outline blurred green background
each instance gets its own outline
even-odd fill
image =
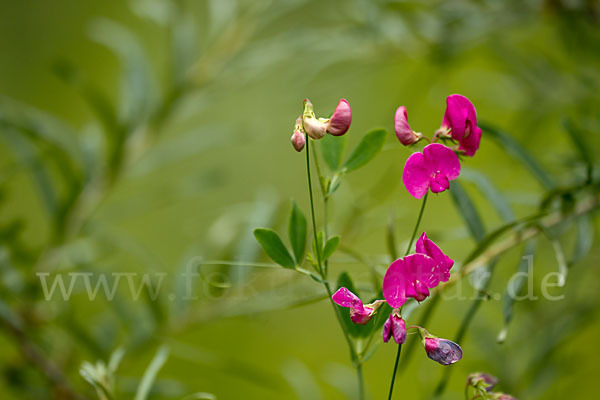
[[[408,195],[401,183],[402,166],[412,150],[402,147],[393,136],[393,114],[397,106],[406,105],[411,128],[429,135],[440,126],[447,94],[462,93],[476,105],[479,119],[505,130],[539,161],[557,188],[571,188],[586,179],[586,165],[565,129],[565,119],[574,121],[595,164],[600,144],[600,4],[593,0],[466,1],[310,0],[116,1],[2,1],[0,27],[0,309],[3,330],[0,335],[0,392],[3,399],[71,398],[57,381],[88,398],[96,398],[93,388],[78,375],[82,361],[105,360],[120,345],[127,350],[116,375],[117,399],[133,398],[138,381],[160,345],[167,344],[171,354],[157,376],[151,399],[181,398],[190,393],[208,392],[220,399],[356,399],[354,374],[340,329],[320,286],[305,276],[278,268],[228,265],[235,262],[270,263],[251,235],[254,228],[267,225],[284,234],[291,198],[309,215],[304,156],[292,150],[289,139],[304,98],[309,97],[320,115],[329,115],[340,97],[348,99],[354,114],[346,145],[351,149],[370,128],[385,127],[389,133],[384,149],[373,162],[346,177],[331,203],[330,231],[342,236],[342,244],[382,270],[388,262],[386,232],[391,215],[400,244],[407,242],[420,203]],[[569,272],[566,286],[549,292],[566,296],[560,302],[543,299],[539,291],[544,274],[558,270],[553,244],[542,236],[537,243],[533,287],[540,300],[517,302],[504,344],[495,340],[503,328],[502,305],[492,294],[503,294],[509,278],[518,268],[522,250],[518,245],[499,260],[489,291],[491,299],[482,303],[462,344],[465,357],[454,368],[444,399],[461,399],[467,374],[483,370],[500,378],[499,389],[523,399],[592,398],[596,394],[598,319],[599,255],[593,233],[599,221],[589,219],[562,228],[559,241],[569,261],[578,247],[590,249]],[[519,218],[534,214],[549,191],[495,141],[484,135],[479,152],[462,165],[482,173],[502,192]],[[143,293],[136,302],[123,283],[112,302],[101,295],[91,302],[80,283],[69,301],[44,299],[37,273],[66,274],[70,272],[168,274],[155,301]],[[475,244],[447,193],[431,197],[422,226],[459,265]],[[418,347],[396,383],[396,397],[429,398],[445,368],[430,361]],[[368,392],[373,400],[386,396],[396,347],[382,344],[364,369]],[[473,301],[449,298],[441,302],[426,328],[438,336],[452,338]],[[347,269],[359,286],[369,293],[369,267],[339,250],[331,261],[332,277]],[[489,232],[503,223],[495,210],[472,182],[461,178]],[[186,281],[180,275],[190,263],[202,264],[202,277],[194,278],[196,300],[185,300]],[[461,290],[470,297],[475,291],[465,278]],[[416,323],[424,306],[419,306],[407,323]]]

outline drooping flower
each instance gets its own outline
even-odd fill
[[[332,296],[333,301],[340,306],[350,308],[350,315],[351,319],[354,323],[363,325],[369,322],[369,321],[377,311],[377,309],[385,302],[382,300],[377,300],[370,304],[364,305],[360,298],[345,287],[340,287]]]
[[[351,125],[352,115],[350,106],[346,99],[340,99],[331,118],[317,118],[314,112],[312,103],[308,99],[304,99],[303,128],[308,135],[314,139],[321,139],[327,133],[337,136],[345,134]]]
[[[437,266],[437,262],[430,257],[424,254],[412,254],[394,261],[387,270],[383,282],[383,294],[385,299],[392,308],[400,308],[406,301],[408,297],[414,298],[418,301],[422,301],[430,294],[429,289],[434,287],[440,282],[436,272]]]
[[[446,101],[447,107],[443,118],[441,130],[449,133],[453,139],[459,142],[459,150],[464,151],[464,155],[473,156],[479,147],[482,131],[477,125],[477,118],[475,108],[468,98],[458,94],[454,94],[447,97]]]
[[[301,152],[305,145],[305,137],[302,126],[302,116],[300,116],[297,120],[296,122],[294,131],[292,136],[291,137],[291,141],[293,146],[296,151]]]
[[[457,178],[460,173],[460,163],[457,155],[450,148],[438,143],[426,145],[422,153],[413,153],[406,161],[403,172],[403,182],[409,193],[415,198],[420,199],[426,194],[429,189],[434,193],[443,192],[449,188],[449,181]]]
[[[459,345],[449,340],[435,337],[426,337],[424,340],[424,345],[428,358],[429,358],[443,365],[448,365],[458,362],[462,357],[462,350]]]
[[[395,342],[399,344],[403,344],[406,340],[406,329],[405,322],[402,318],[398,309],[394,309],[384,324],[383,331],[383,340],[386,344],[392,336]]]
[[[405,106],[400,106],[396,111],[394,121],[396,135],[401,143],[406,146],[416,143],[423,135],[419,133],[412,131],[409,124],[407,120],[407,114]]]
[[[454,264],[453,260],[445,254],[442,251],[435,243],[428,238],[424,231],[417,241],[416,246],[416,252],[419,253],[424,254],[434,259],[438,264],[435,272],[436,278],[440,281],[447,282],[450,277],[450,270]]]
[[[327,132],[335,136],[340,136],[346,133],[350,126],[352,118],[352,114],[350,106],[347,100],[343,98],[339,100],[338,104],[327,125]]]

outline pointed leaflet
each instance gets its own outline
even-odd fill
[[[260,244],[270,258],[278,264],[286,268],[294,268],[295,264],[294,260],[276,232],[270,229],[262,228],[254,229],[254,235],[259,244]]]
[[[475,206],[472,200],[463,187],[458,181],[450,181],[450,193],[454,202],[455,206],[461,215],[467,225],[471,234],[478,243],[485,237],[485,229]]]
[[[482,194],[486,197],[489,202],[495,209],[499,216],[506,222],[511,222],[516,219],[513,210],[505,197],[493,184],[486,175],[478,171],[469,168],[463,167],[461,171],[461,178],[474,183]]]
[[[323,261],[328,260],[335,251],[339,245],[340,241],[340,237],[338,236],[333,236],[327,240],[326,244],[325,244],[322,257],[323,257]]]
[[[326,135],[320,142],[323,156],[324,160],[329,167],[332,171],[336,171],[339,167],[341,160],[342,155],[345,145],[347,136],[340,136]]]
[[[159,371],[167,360],[169,353],[169,349],[165,346],[161,346],[158,350],[156,354],[150,364],[147,368],[138,387],[134,400],[146,400],[149,396],[153,383]]]
[[[295,201],[292,201],[292,207],[289,220],[288,230],[289,238],[296,261],[296,265],[300,265],[302,262],[306,244],[307,222],[302,210],[298,206]]]
[[[363,166],[369,162],[382,148],[385,142],[386,136],[386,131],[383,129],[376,129],[367,133],[353,151],[344,164],[343,168],[347,173]]]
[[[591,146],[586,141],[586,132],[576,126],[574,122],[570,119],[563,120],[563,125],[575,147],[579,153],[583,162],[586,164],[587,176],[587,181],[591,183],[594,164],[593,146]]]

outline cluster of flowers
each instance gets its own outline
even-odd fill
[[[394,121],[396,136],[403,145],[410,146],[422,140],[428,141],[422,152],[415,152],[406,161],[403,172],[403,181],[407,190],[413,197],[420,199],[429,191],[439,193],[449,189],[449,181],[457,178],[460,173],[460,163],[458,155],[473,156],[479,147],[482,132],[478,126],[475,107],[465,96],[456,94],[446,97],[446,107],[441,126],[430,139],[410,128],[405,106],[396,109]],[[454,262],[440,250],[438,246],[423,233],[416,243],[416,252],[394,261],[388,268],[383,281],[382,291],[384,299],[366,305],[353,293],[345,287],[340,288],[332,297],[337,304],[350,309],[350,318],[356,324],[367,324],[383,303],[387,302],[393,309],[383,326],[383,341],[388,342],[393,336],[395,343],[402,344],[406,339],[406,325],[401,315],[401,307],[409,297],[421,302],[430,295],[429,290],[448,280]],[[341,98],[331,118],[316,118],[311,101],[304,100],[304,112],[297,120],[291,140],[295,149],[300,152],[305,146],[306,136],[318,140],[327,133],[337,136],[345,134],[350,127],[352,115],[349,103]],[[444,365],[455,363],[462,358],[462,348],[452,341],[438,338],[428,333],[423,327],[414,327],[421,335],[428,357]],[[450,142],[450,147],[442,143]]]
[[[353,322],[359,324],[366,324],[374,316],[381,305],[386,301],[393,309],[383,326],[383,341],[388,342],[392,337],[397,344],[403,344],[406,339],[407,330],[405,322],[401,315],[400,309],[409,298],[413,298],[418,301],[424,301],[430,294],[429,289],[436,287],[439,283],[448,281],[450,277],[450,270],[454,263],[440,248],[423,233],[416,243],[416,253],[396,260],[390,265],[384,277],[382,291],[385,300],[378,300],[366,305],[353,293],[343,287],[337,290],[332,297],[335,303],[341,306],[350,308],[350,317]],[[423,328],[414,326],[420,333],[428,357],[444,365],[448,365],[456,362],[462,358],[462,352],[460,346],[449,340],[438,338],[430,334]]]

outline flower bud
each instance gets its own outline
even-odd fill
[[[401,317],[398,309],[394,309],[386,321],[383,328],[383,341],[387,343],[393,335],[395,343],[402,344],[406,341],[406,329],[404,320]]]
[[[476,387],[480,386],[484,388],[486,392],[490,392],[496,386],[498,382],[497,378],[489,374],[485,373],[473,373],[468,376],[467,381],[467,386],[471,386]]]
[[[296,130],[291,137],[291,141],[294,148],[297,152],[301,152],[305,145],[305,135],[301,132],[298,130]]]
[[[351,109],[349,103],[344,99],[340,99],[332,116],[329,121],[327,125],[327,132],[335,136],[339,136],[345,134],[349,128],[351,123],[352,117]]]
[[[422,133],[417,133],[411,130],[410,126],[407,120],[407,114],[405,106],[400,106],[396,111],[394,121],[395,127],[395,131],[398,138],[401,143],[406,146],[416,143],[419,139],[423,137]]]
[[[448,365],[458,362],[462,357],[462,350],[459,345],[449,340],[432,337],[426,337],[424,340],[424,344],[427,355],[429,358],[443,365]]]
[[[311,102],[307,98],[304,101],[304,109],[302,118],[303,122],[303,129],[311,138],[316,139],[320,139],[326,134],[328,125],[328,121],[326,120],[317,119],[314,113],[313,106]]]
[[[490,393],[489,399],[490,398],[496,400],[517,400],[516,398],[510,395],[502,393]]]

